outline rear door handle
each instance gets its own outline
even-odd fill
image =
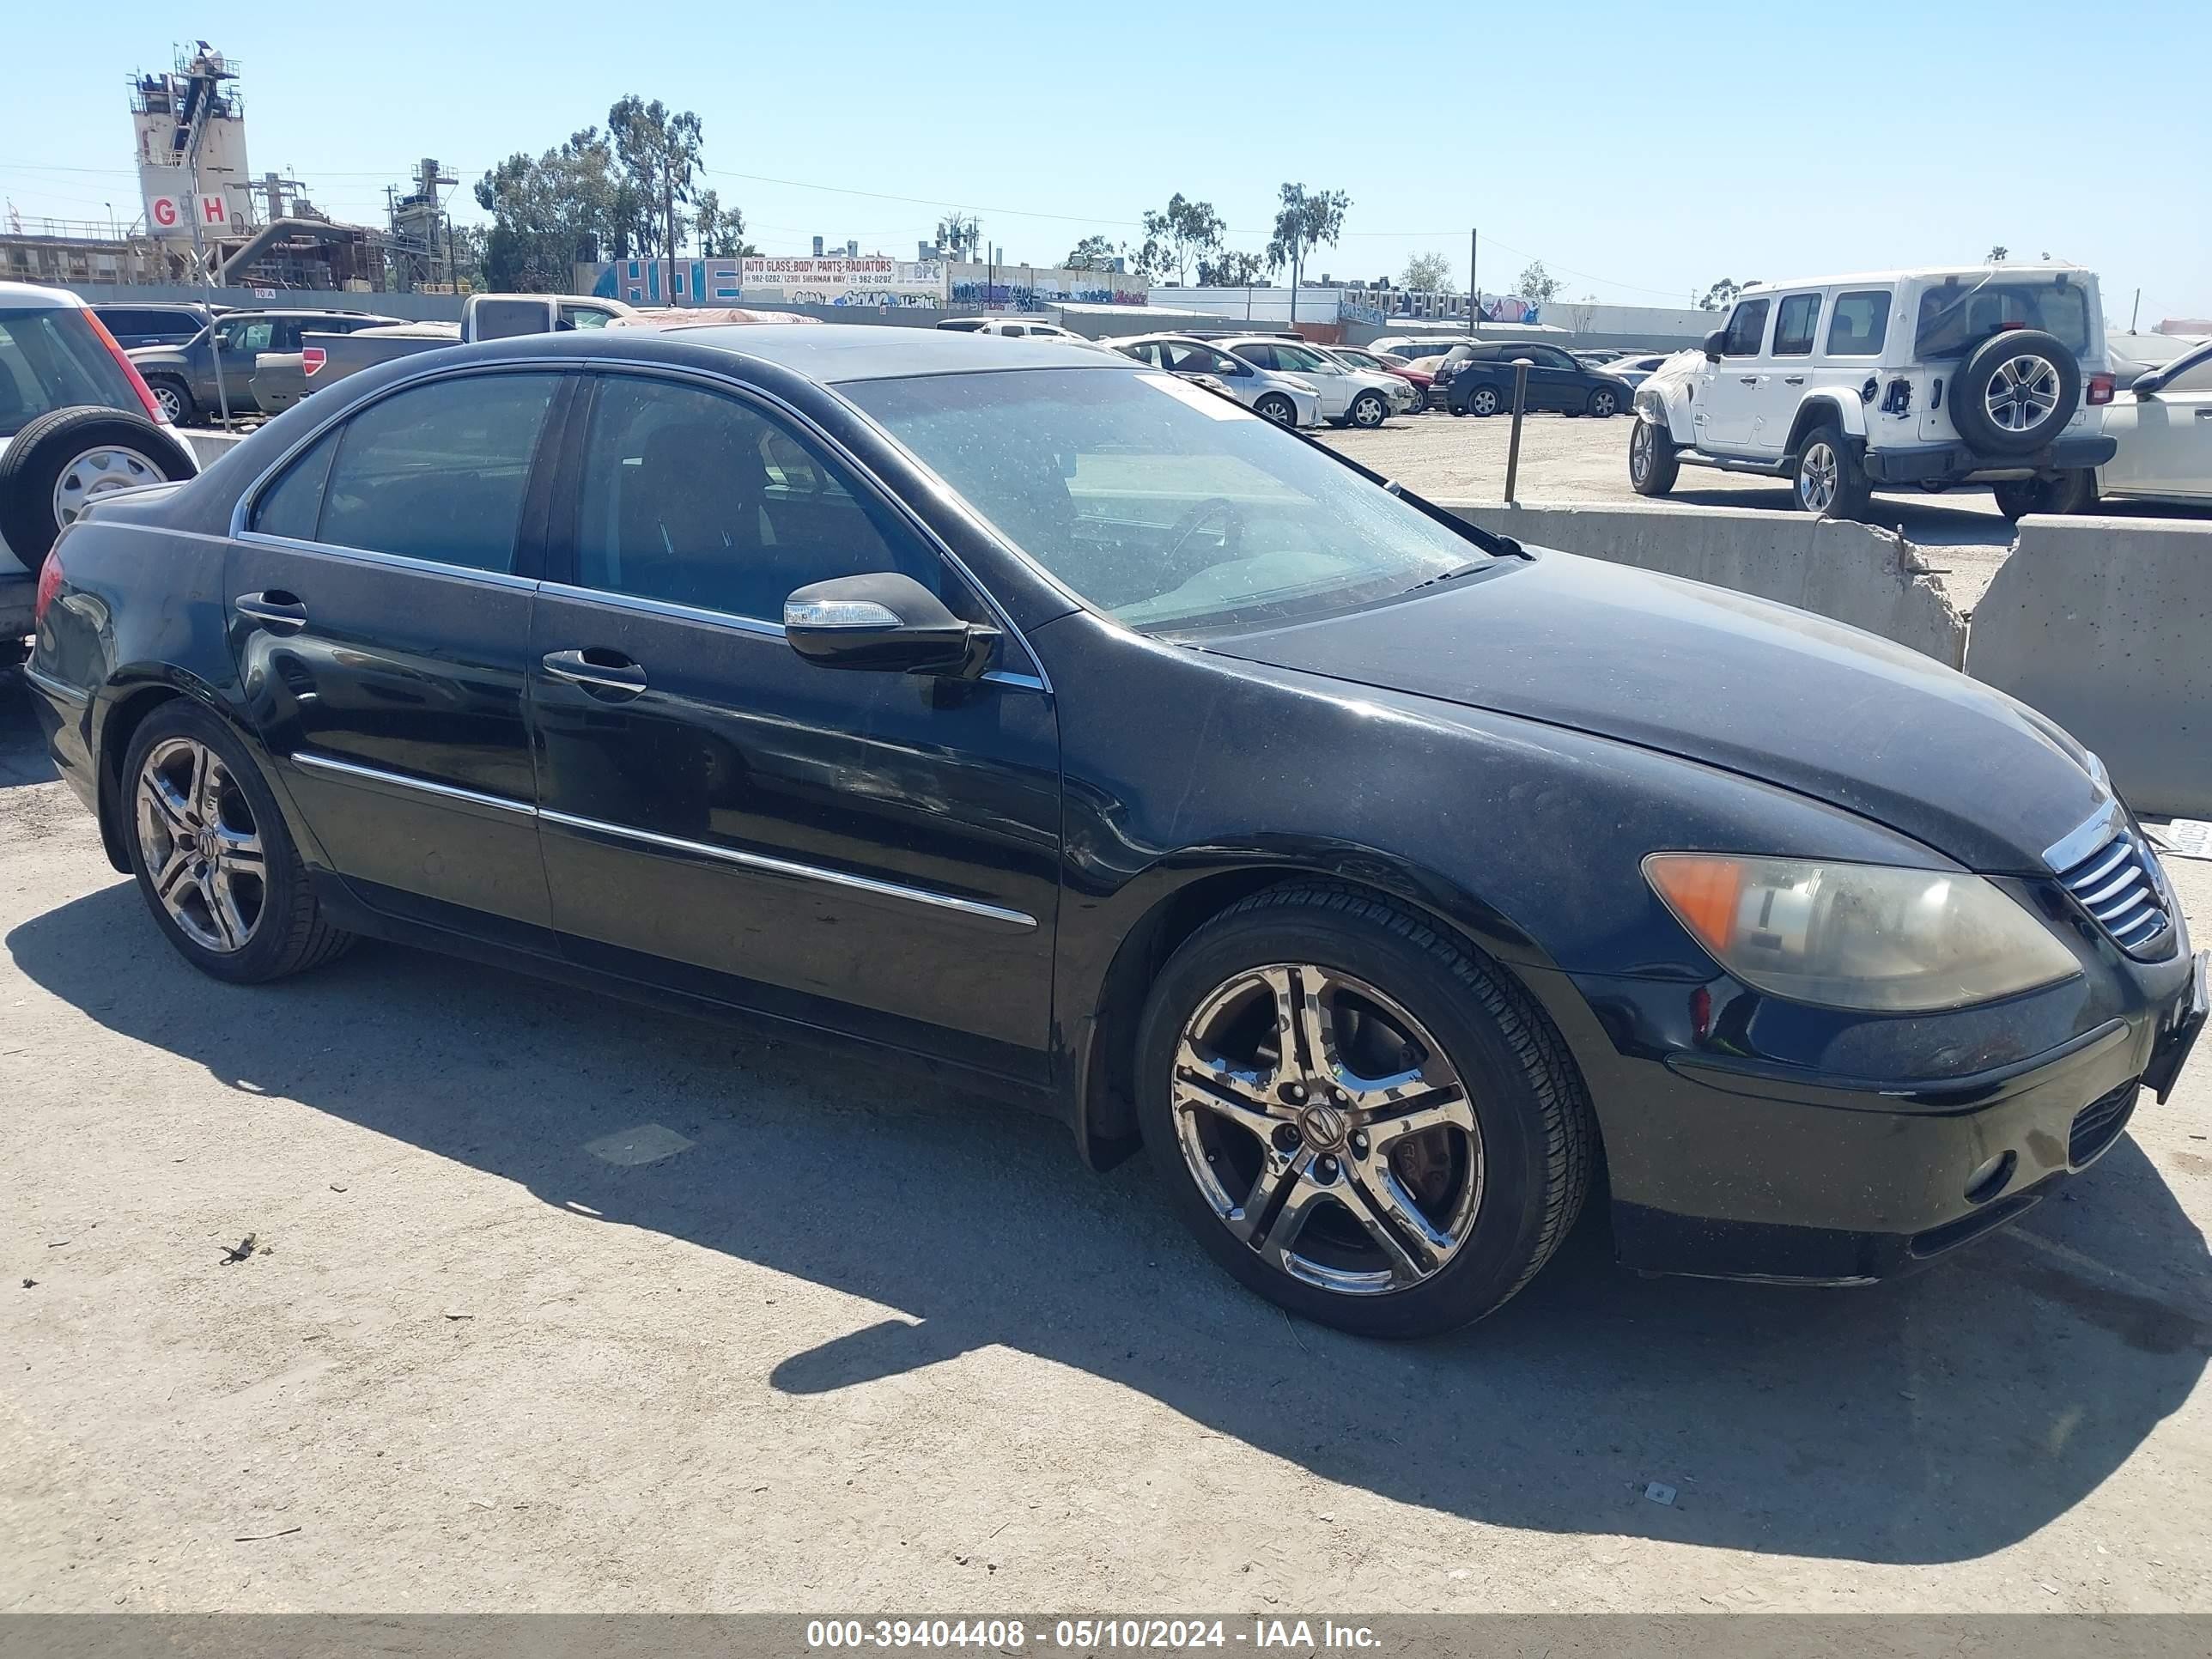
[[[306,607],[293,593],[273,589],[264,592],[240,595],[234,600],[234,610],[240,616],[260,624],[273,634],[295,634],[303,630],[308,619]]]
[[[619,652],[603,647],[557,649],[541,659],[544,669],[552,678],[592,689],[635,696],[647,689],[647,680],[642,667]]]

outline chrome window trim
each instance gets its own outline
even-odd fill
[[[294,750],[289,759],[312,770],[422,792],[434,796],[492,808],[580,830],[690,854],[768,873],[829,884],[924,905],[1028,931],[1037,928],[1036,918],[1024,912],[932,890],[542,808],[523,801],[459,787],[304,750]]]
[[[415,790],[440,797],[528,817],[537,817],[538,809],[530,803],[453,786],[325,756],[308,750],[295,750],[289,757],[295,764],[313,770]]]
[[[656,617],[698,623],[779,640],[787,638],[782,625],[734,613],[547,580],[537,585],[549,597],[601,605]]]
[[[623,373],[694,382],[760,404],[795,426],[862,481],[924,544],[963,578],[995,617],[1005,636],[1016,643],[1034,672],[1004,683],[1034,682],[1048,696],[1052,689],[1040,657],[988,587],[921,515],[842,441],[823,428],[812,416],[776,392],[738,377],[685,365],[661,364],[597,356],[584,360],[583,368],[594,374]],[[834,384],[817,381],[815,386],[903,454],[911,454],[869,416],[840,394]],[[974,512],[933,472],[917,463],[918,470],[937,484],[940,494],[971,523],[981,523]],[[759,362],[738,351],[730,355],[746,363]],[[765,623],[781,635],[781,623]],[[1026,567],[1034,563],[1017,552]],[[1006,545],[1005,539],[994,534],[991,538]]]
[[[464,580],[518,590],[535,590],[541,586],[536,579],[501,572],[332,544],[322,544],[246,530],[231,538],[243,544],[273,547],[312,556],[404,569],[431,576]]]
[[[79,707],[87,706],[90,701],[90,692],[70,685],[43,672],[27,662],[22,667],[25,678],[33,686]]]

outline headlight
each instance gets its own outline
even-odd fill
[[[1644,860],[1645,877],[1670,910],[1729,973],[1756,988],[1797,1000],[1833,1007],[1887,1012],[1929,1012],[1994,1000],[2069,977],[2081,971],[2076,960],[2039,921],[1988,880],[1969,873],[1787,859],[1664,853]]]
[[[1300,393],[1311,396],[1318,396],[1318,388],[1310,382],[1300,379],[1286,377],[1285,383],[1292,390]]]

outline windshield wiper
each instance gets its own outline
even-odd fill
[[[1479,562],[1474,562],[1452,568],[1415,584],[1404,592],[1410,592],[1421,591],[1490,567],[1491,561],[1486,560]],[[1507,538],[1513,552],[1519,552],[1518,544],[1510,543]]]

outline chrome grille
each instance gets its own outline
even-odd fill
[[[2170,924],[2164,883],[2152,849],[2141,842],[2136,831],[2124,822],[2115,824],[2112,834],[2085,857],[2057,872],[2059,880],[2111,938],[2125,950],[2135,953],[2160,940]]]

